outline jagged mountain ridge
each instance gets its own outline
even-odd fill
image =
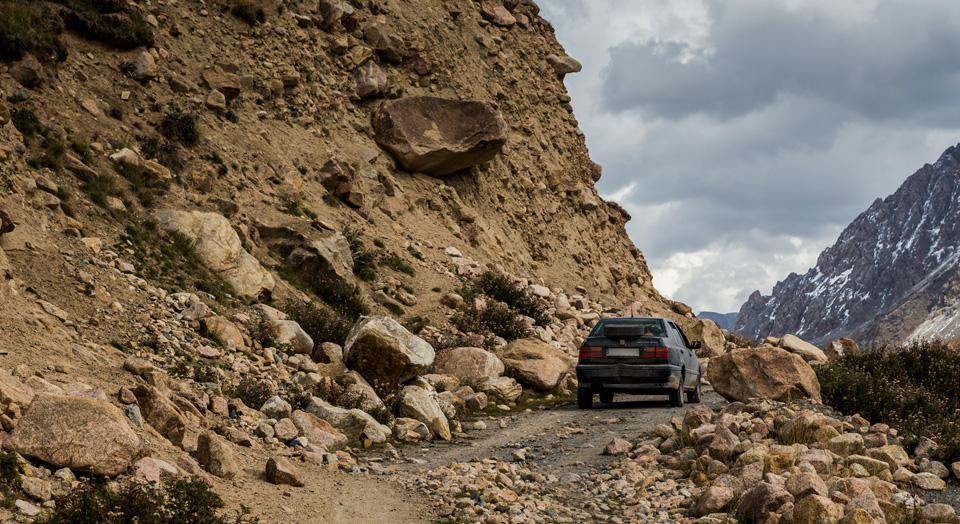
[[[945,151],[936,163],[926,165],[909,177],[896,192],[884,199],[878,199],[843,231],[835,244],[822,252],[815,266],[803,275],[793,273],[774,287],[771,295],[765,296],[755,291],[741,308],[735,328],[742,335],[754,337],[791,333],[820,344],[845,335],[863,344],[897,343],[909,338],[937,310],[945,306],[939,292],[948,288],[960,262],[960,150],[954,145]],[[946,332],[942,317],[938,324],[940,332]]]

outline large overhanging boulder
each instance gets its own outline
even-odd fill
[[[827,355],[817,347],[807,342],[792,334],[786,334],[779,340],[779,347],[791,352],[800,355],[806,362],[823,363],[828,361]]]
[[[413,334],[393,319],[385,316],[364,317],[353,327],[348,335],[344,349],[344,361],[349,368],[356,371],[378,391],[391,391],[401,384],[425,372],[434,363],[435,351],[430,344]]]
[[[729,401],[746,401],[751,398],[764,398],[784,402],[788,402],[800,398],[807,398],[821,402],[820,386],[815,373],[811,367],[801,356],[779,348],[765,346],[756,348],[735,349],[718,357],[712,358],[707,370],[707,377],[716,392]]]
[[[499,153],[507,139],[507,126],[501,113],[490,104],[479,101],[462,101],[422,96],[402,99],[382,106],[373,116],[373,125],[376,141],[394,155],[407,170],[437,176],[443,176],[491,160]]]
[[[258,260],[243,249],[240,239],[226,218],[216,213],[190,212],[175,210],[165,210],[154,213],[158,221],[165,230],[178,232],[191,240],[199,257],[208,268],[218,273],[234,290],[240,298],[255,299],[273,290],[275,283],[273,276],[261,266]]]

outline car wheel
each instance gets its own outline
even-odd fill
[[[602,403],[611,403],[613,402],[614,394],[613,392],[608,392],[604,391],[606,392],[600,392],[599,395],[599,401]]]
[[[685,372],[682,372],[680,382],[676,390],[670,392],[669,398],[671,407],[683,407],[684,403],[684,388],[683,384],[684,380]]]
[[[587,388],[578,387],[577,392],[577,404],[579,409],[591,409],[593,402],[593,391]]]
[[[700,403],[702,398],[701,387],[701,377],[698,375],[695,389],[692,391],[687,393],[687,402],[693,404]]]

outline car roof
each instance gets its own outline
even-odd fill
[[[632,317],[609,317],[602,319],[607,321],[614,320],[653,320],[672,321],[666,318],[662,317],[645,317],[636,316]]]

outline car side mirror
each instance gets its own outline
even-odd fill
[[[700,349],[701,347],[701,342],[699,341],[691,341],[689,347],[691,349]]]

